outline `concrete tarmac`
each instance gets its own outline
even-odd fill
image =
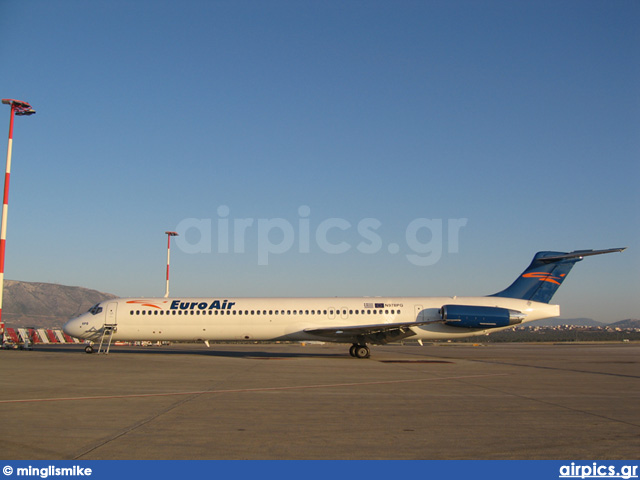
[[[1,378],[0,403],[0,457],[7,459],[509,459],[638,459],[640,448],[640,344],[518,344],[398,346],[373,346],[371,359],[350,358],[347,345],[211,345],[179,345],[159,347],[113,347],[110,355],[86,355],[80,345],[38,347],[33,351],[0,351]]]

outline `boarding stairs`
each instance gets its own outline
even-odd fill
[[[113,335],[117,328],[117,324],[113,323],[104,323],[103,328],[102,334],[97,354],[108,354],[111,346]]]

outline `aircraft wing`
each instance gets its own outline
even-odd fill
[[[310,334],[328,338],[334,341],[358,343],[385,344],[391,342],[400,340],[416,334],[409,328],[428,324],[444,322],[442,320],[396,323],[391,323],[351,326],[336,326],[324,328],[315,328],[305,329],[304,332]]]

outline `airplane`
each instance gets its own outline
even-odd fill
[[[62,329],[70,336],[88,341],[85,352],[94,353],[94,343],[100,342],[98,353],[108,353],[112,341],[170,341],[203,342],[209,347],[209,341],[271,342],[276,341],[319,341],[351,344],[349,352],[353,358],[370,358],[370,345],[381,345],[410,338],[418,341],[452,339],[487,334],[532,321],[559,316],[559,306],[549,302],[574,265],[584,257],[624,251],[625,247],[605,250],[578,250],[571,252],[542,251],[537,253],[528,267],[509,287],[492,295],[476,297],[413,297],[309,298],[234,298],[222,297],[200,298],[122,298],[106,300],[91,307],[88,312],[69,320]]]

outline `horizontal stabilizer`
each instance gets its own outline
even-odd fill
[[[565,259],[576,258],[582,259],[583,257],[624,251],[627,247],[619,248],[600,250],[577,250],[573,252],[560,255],[551,256],[547,256],[540,258],[540,261],[547,263]]]

